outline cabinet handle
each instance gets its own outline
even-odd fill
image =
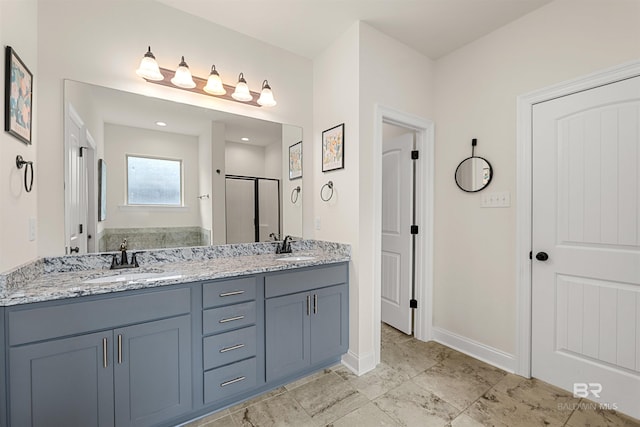
[[[108,367],[108,361],[107,354],[108,350],[107,346],[108,346],[107,338],[103,338],[102,340],[103,352],[103,367],[106,368]]]
[[[121,364],[122,362],[122,335],[120,334],[118,334],[118,364]]]
[[[314,300],[313,313],[316,314],[317,314],[318,310],[318,303],[317,294],[314,294]]]
[[[245,344],[238,344],[236,345],[224,348],[218,351],[221,353],[224,353],[230,351],[238,349],[245,347]]]
[[[243,294],[246,292],[243,290],[237,290],[239,291],[235,291],[223,293],[219,294],[220,297],[225,297],[239,295]]]
[[[238,320],[244,319],[245,316],[243,315],[239,315],[241,316],[230,317],[232,318],[226,318],[219,320],[219,323],[225,323]]]
[[[310,297],[308,294],[306,298],[307,306],[307,316],[311,315],[310,314]]]
[[[246,379],[246,377],[242,376],[240,377],[238,377],[232,380],[227,381],[220,384],[220,387],[224,387],[238,382],[242,381]]]

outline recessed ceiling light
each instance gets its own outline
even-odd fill
[[[161,121],[157,121],[156,124],[158,126],[164,127],[167,126],[167,123]]]
[[[244,141],[249,141],[249,138],[245,137],[242,137],[241,140]]]

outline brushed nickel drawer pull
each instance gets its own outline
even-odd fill
[[[246,292],[243,290],[237,290],[239,291],[235,291],[223,293],[219,294],[220,297],[225,297],[239,295],[243,294]]]
[[[307,308],[307,316],[311,315],[310,314],[310,297],[308,294],[306,298]]]
[[[243,315],[239,315],[241,316],[230,317],[232,318],[226,318],[219,320],[219,323],[225,323],[233,321],[240,320],[244,319],[245,316]]]
[[[220,387],[224,387],[238,382],[242,381],[246,379],[246,377],[242,376],[231,380],[227,381],[220,384]]]
[[[245,344],[239,344],[224,348],[218,351],[221,353],[224,353],[230,351],[238,349],[245,347]]]
[[[318,301],[317,294],[314,294],[313,311],[314,314],[317,314],[318,310]]]
[[[122,364],[122,335],[120,334],[118,334],[118,364]]]
[[[108,352],[107,345],[107,338],[103,338],[102,340],[103,352],[103,367],[106,368],[108,367],[108,363],[107,352]]]

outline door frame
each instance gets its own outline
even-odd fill
[[[427,341],[432,339],[433,287],[433,240],[434,170],[434,122],[429,120],[388,107],[376,104],[374,108],[373,168],[374,244],[374,296],[373,300],[375,365],[380,364],[381,339],[381,299],[382,199],[382,156],[383,122],[415,131],[416,148],[420,153],[416,166],[416,215],[420,231],[416,238],[416,293],[415,297],[418,301],[415,317],[414,332],[417,339]]]
[[[532,250],[532,191],[533,171],[532,167],[533,117],[533,106],[539,103],[601,86],[640,75],[640,61],[632,61],[524,94],[517,98],[517,127],[516,164],[517,176],[516,193],[517,197],[516,212],[516,305],[517,312],[516,325],[516,360],[515,373],[527,378],[531,378],[532,324],[532,263],[528,256]]]

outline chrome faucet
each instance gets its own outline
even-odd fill
[[[118,256],[114,253],[113,255],[110,269],[114,269],[133,268],[139,267],[139,265],[136,257],[136,253],[132,253],[131,257],[131,261],[129,262],[126,250],[127,250],[127,239],[124,239],[120,246],[120,250],[121,254],[120,256],[120,260],[118,260]]]
[[[284,239],[281,244],[277,245],[276,249],[276,253],[279,254],[292,253],[291,244],[292,237],[290,235],[286,235]]]

